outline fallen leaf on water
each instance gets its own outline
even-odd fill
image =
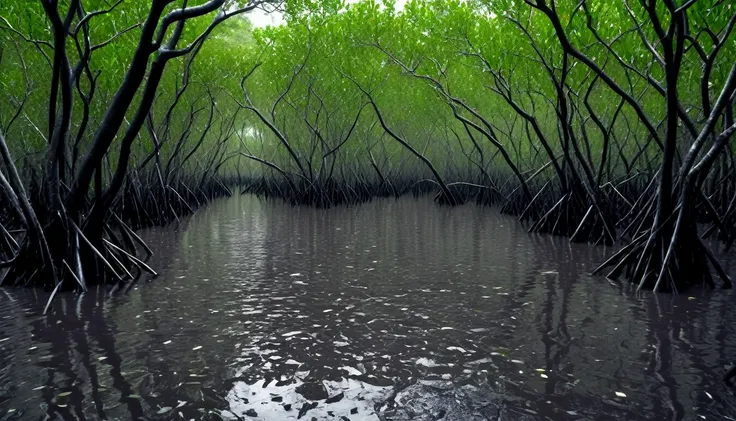
[[[203,348],[201,347],[203,346],[197,346],[191,349],[195,351]]]
[[[171,411],[172,409],[172,407],[170,407],[166,406],[168,407],[163,407],[156,413],[160,415],[162,414],[165,414]]]
[[[542,373],[541,372],[540,377],[543,378],[547,379],[548,377],[546,374]]]
[[[73,393],[70,391],[66,391],[68,392],[63,392],[57,395],[57,397],[63,398],[64,397],[70,396]]]
[[[524,364],[524,362],[520,360],[512,359],[511,362],[517,364]]]
[[[41,390],[45,388],[47,386],[41,386],[37,387],[31,390],[36,391]]]
[[[107,359],[107,357],[105,356],[101,356],[103,357],[98,357],[98,361],[103,361]]]
[[[617,391],[615,391],[615,395],[618,397],[624,398],[627,397],[625,393]]]
[[[688,300],[696,300],[696,297],[690,296],[689,298],[688,296]]]
[[[546,370],[542,368],[538,368],[536,369],[535,370],[535,371],[540,372],[545,372]]]
[[[168,340],[162,343],[165,345],[167,345],[173,342],[170,340]]]

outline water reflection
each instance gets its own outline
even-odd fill
[[[46,296],[38,291],[0,290],[0,419],[309,419],[366,420],[433,419],[671,420],[736,418],[733,394],[718,381],[724,364],[736,355],[733,323],[736,319],[732,293],[698,293],[693,296],[635,296],[627,286],[614,285],[586,274],[608,252],[604,249],[569,244],[563,239],[528,235],[514,220],[472,205],[453,209],[435,206],[428,200],[383,200],[352,208],[320,210],[263,202],[247,196],[218,201],[180,226],[149,230],[144,235],[157,254],[151,263],[162,275],[153,282],[142,282],[111,295],[102,288],[80,296],[62,296],[48,316],[41,315]]]

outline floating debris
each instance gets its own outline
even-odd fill
[[[440,365],[435,362],[436,361],[426,358],[423,357],[416,360],[416,365],[418,365],[426,367],[436,367]]]
[[[174,408],[167,406],[166,407],[162,407],[157,413],[159,415],[161,415],[165,414],[169,412]]]
[[[348,366],[344,366],[339,368],[339,369],[345,371],[350,375],[359,376],[363,374],[364,373],[355,368]]]

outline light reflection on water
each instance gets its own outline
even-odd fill
[[[109,297],[100,289],[81,296],[63,295],[49,316],[40,316],[47,295],[38,291],[0,289],[0,418],[110,419],[203,419],[216,416],[268,420],[301,419],[397,420],[402,419],[607,419],[682,419],[736,417],[736,399],[718,380],[725,364],[736,357],[734,298],[731,292],[695,292],[687,296],[634,296],[628,289],[587,275],[611,250],[580,245],[569,246],[564,239],[528,235],[512,218],[500,216],[493,210],[471,206],[449,209],[423,199],[378,200],[359,207],[322,210],[287,206],[246,196],[218,201],[181,226],[152,229],[143,234],[157,254],[150,263],[162,276]]]

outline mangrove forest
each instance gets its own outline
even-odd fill
[[[723,0],[0,0],[0,421],[15,419],[440,420],[736,419],[736,367],[736,316],[732,289],[736,219],[736,2]]]

